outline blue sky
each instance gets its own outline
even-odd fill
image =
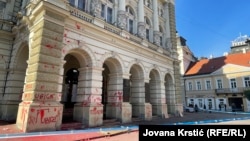
[[[211,54],[215,57],[223,56],[223,53],[229,51],[231,46],[231,42],[241,35],[250,35],[250,0],[188,0],[175,0],[176,27],[177,32],[178,31],[179,35],[183,37],[187,40],[187,44],[196,57],[210,57]]]

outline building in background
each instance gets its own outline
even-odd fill
[[[232,43],[230,52],[225,53],[223,56],[214,58],[212,57],[202,57],[198,60],[193,54],[186,44],[186,40],[182,37],[177,34],[177,48],[179,56],[178,57],[180,61],[181,84],[183,87],[182,96],[183,94],[183,104],[187,106],[191,105],[192,106],[197,105],[200,109],[209,108],[219,110],[220,108],[230,110],[232,110],[232,105],[235,105],[235,109],[250,112],[250,102],[245,98],[243,94],[244,90],[250,89],[249,73],[248,73],[250,65],[249,48],[249,37],[246,35],[237,37]]]
[[[177,42],[177,46],[178,58],[180,61],[180,67],[181,81],[182,95],[183,105],[187,105],[185,99],[186,101],[186,92],[184,84],[185,84],[185,79],[183,79],[183,77],[189,66],[192,62],[196,62],[198,60],[197,57],[195,57],[193,53],[190,49],[186,43],[186,39],[185,38],[181,36],[180,37],[178,33],[176,34]]]
[[[236,39],[232,41],[230,49],[231,49],[229,53],[232,53],[230,54],[234,53],[245,52],[249,52],[250,50],[250,39],[248,35],[240,35],[240,36],[236,38]]]
[[[143,120],[151,120],[153,116],[168,118],[168,114],[175,114],[182,111],[182,101],[180,81],[179,62],[177,52],[175,18],[175,0],[68,0],[17,0],[13,1],[7,0],[0,0],[0,7],[1,12],[0,33],[0,87],[1,91],[0,100],[0,120],[16,120],[17,127],[26,132],[57,130],[61,128],[62,124],[71,121],[77,121],[88,127],[101,126],[106,119],[114,119],[123,123],[131,122],[133,118],[139,118]]]
[[[243,111],[250,112],[250,103],[244,95],[244,90],[250,89],[250,52],[245,53],[235,53],[224,56],[208,59],[202,59],[191,63],[184,76],[185,83],[186,97],[187,105],[197,105],[201,109],[209,109],[222,110]]]

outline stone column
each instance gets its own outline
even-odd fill
[[[63,31],[64,33],[63,21],[60,25],[60,22],[54,23],[50,21],[45,18],[36,21],[40,21],[34,25],[30,28],[32,34],[30,41],[32,41],[30,44],[30,57],[28,61],[28,66],[26,74],[24,89],[24,93],[22,97],[23,101],[19,104],[17,120],[16,123],[18,128],[25,132],[44,131],[55,130],[59,130],[61,125],[62,119],[63,105],[59,103],[61,99],[63,76],[63,69],[61,57],[61,51],[63,39]],[[44,11],[40,11],[38,17],[44,17]],[[58,14],[56,17],[60,19]],[[54,15],[50,15],[53,17]]]
[[[154,82],[150,82],[150,85],[154,87],[152,88],[151,86],[150,95],[150,101],[151,99],[150,103],[152,104],[152,106],[153,115],[156,115],[160,117],[167,118],[168,118],[168,114],[166,100],[165,89],[164,82],[158,81],[152,81]]]
[[[139,37],[144,39],[146,34],[145,26],[144,17],[144,5],[143,0],[139,0],[138,5],[138,15],[139,19],[138,26],[138,35]]]
[[[136,117],[139,117],[145,120],[151,120],[152,118],[152,107],[150,103],[145,103],[145,86],[144,79],[134,79],[132,80],[131,91],[131,99],[130,103],[132,104],[132,115]]]
[[[99,126],[103,124],[103,106],[101,102],[102,102],[102,74],[103,68],[95,67],[86,67],[88,68],[83,68],[79,69],[80,74],[78,78],[78,84],[77,99],[76,103],[74,107],[74,119],[77,121],[81,122],[88,127],[92,127]]]
[[[159,26],[159,21],[158,17],[159,19],[158,10],[158,2],[157,0],[153,0],[153,28],[154,36],[153,41],[156,45],[160,46],[160,41]]]
[[[126,19],[127,17],[126,16],[125,1],[126,0],[119,0],[119,8],[117,17],[118,17],[117,21],[118,23],[118,27],[122,29],[125,29],[127,24],[125,23],[127,22]]]
[[[167,1],[164,5],[164,10],[165,12],[164,15],[165,20],[166,18],[165,22],[166,20],[165,25],[166,32],[165,37],[166,35],[165,40],[166,44],[164,46],[167,48],[171,49],[172,47],[171,39],[170,30],[170,24],[169,13],[170,15],[169,10],[169,4]]]
[[[123,100],[123,81],[122,74],[118,74],[117,73],[113,74],[110,74],[109,77],[108,92],[108,96],[107,113],[107,117],[119,119],[122,123],[130,122],[131,120],[132,115],[131,111],[131,107],[129,103],[124,103]]]

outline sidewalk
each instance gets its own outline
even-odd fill
[[[173,116],[166,119],[159,118],[155,118],[151,121],[135,121],[131,123],[124,124],[110,125],[104,125],[99,127],[86,129],[77,130],[63,131],[45,132],[23,133],[17,128],[15,124],[8,124],[0,121],[0,140],[10,141],[12,140],[19,141],[23,140],[27,141],[30,140],[35,141],[46,140],[50,141],[51,140],[55,141],[59,140],[61,141],[85,140],[89,139],[94,140],[99,140],[104,139],[108,137],[110,140],[120,136],[128,136],[124,139],[132,139],[129,141],[135,141],[138,136],[138,125],[159,125],[170,124],[174,125],[183,124],[237,124],[250,124],[250,113],[229,113],[231,112],[223,113],[215,111],[211,113],[207,112],[189,113],[185,112],[183,117],[177,116]],[[121,139],[116,141],[122,141]],[[128,133],[130,134],[123,134]]]

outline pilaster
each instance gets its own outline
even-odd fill
[[[62,21],[55,23],[45,18],[46,12],[40,10],[38,18],[42,19],[36,19],[37,22],[30,28],[33,33],[31,38],[32,41],[30,49],[30,57],[28,61],[28,66],[25,79],[24,92],[22,96],[22,101],[19,105],[17,119],[16,123],[19,129],[25,132],[57,130],[60,129],[62,118],[63,107],[60,103],[61,97],[63,68],[61,64],[61,52],[63,35],[64,27],[57,23],[64,22]],[[57,18],[61,16],[54,14]]]
[[[102,93],[102,74],[103,68],[95,67],[85,67],[87,68],[82,68],[78,69],[80,73],[80,74],[78,78],[78,89],[77,94],[76,103],[74,107],[74,119],[77,121],[81,122],[87,126],[90,127],[99,126],[103,124],[103,114]]]

